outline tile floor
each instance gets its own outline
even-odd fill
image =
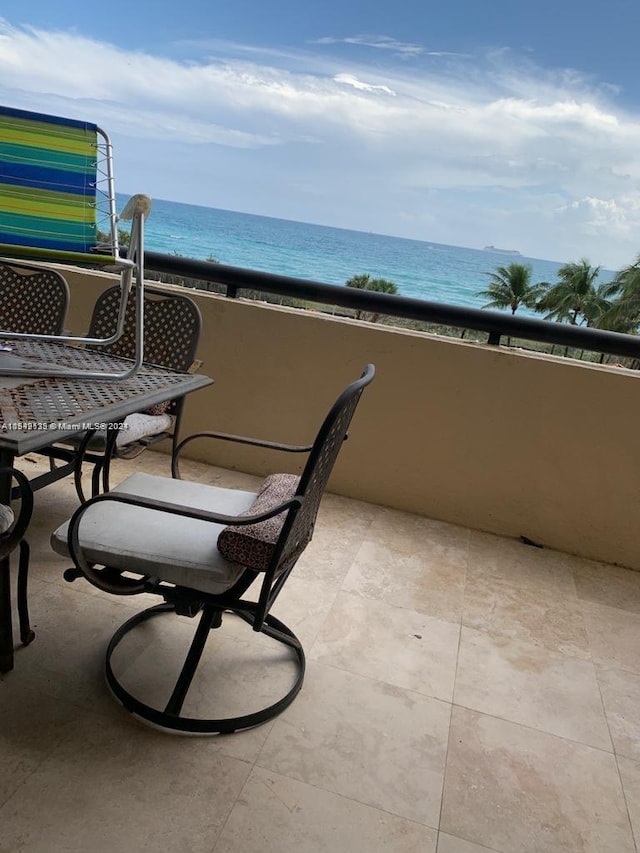
[[[216,738],[185,738],[160,733],[131,719],[109,695],[101,675],[101,657],[110,634],[142,602],[105,596],[81,580],[69,585],[60,577],[67,564],[49,550],[48,533],[76,507],[72,484],[64,482],[37,494],[37,509],[30,537],[33,550],[30,601],[37,641],[16,653],[16,669],[0,679],[0,853],[152,852],[209,853],[347,851],[351,853],[628,853],[640,830],[640,574],[335,496],[325,498],[315,536],[273,611],[300,635],[309,658],[305,686],[293,705],[275,721],[249,732]],[[221,701],[241,703],[240,661],[253,693],[264,697],[287,676],[287,661],[269,649],[249,649],[247,631],[225,619],[224,635],[213,634],[211,653],[191,699],[196,713],[209,699],[205,686],[221,686]],[[184,641],[187,620],[175,620],[138,638],[121,656],[122,678],[153,692],[162,656]],[[252,486],[252,477],[191,463],[184,475],[224,485]],[[148,453],[133,465],[166,471],[166,457]],[[37,465],[27,456],[23,468]]]

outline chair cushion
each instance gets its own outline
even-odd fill
[[[244,526],[227,526],[218,536],[218,547],[221,554],[229,560],[258,571],[267,571],[276,544],[286,518],[286,511],[261,522]],[[290,474],[272,474],[265,479],[252,505],[239,515],[255,515],[269,510],[285,502],[295,495],[300,479],[297,475]]]
[[[0,534],[6,533],[11,527],[14,521],[14,514],[11,508],[3,504],[0,504]]]
[[[125,418],[124,427],[117,432],[116,447],[124,447],[142,439],[172,430],[175,421],[174,416],[168,414],[154,415],[146,413],[134,413]],[[90,441],[88,447],[89,451],[100,452],[105,451],[107,434],[105,430],[97,430]],[[84,433],[78,432],[65,437],[59,443],[63,445],[78,447],[84,438]]]
[[[145,413],[135,413],[126,417],[124,424],[124,428],[118,432],[116,439],[116,447],[124,447],[143,438],[151,437],[167,431],[172,428],[174,419],[171,415],[164,413],[155,414]]]
[[[165,581],[209,593],[220,593],[231,587],[243,572],[243,568],[223,557],[216,546],[216,540],[224,525],[164,513],[120,503],[105,501],[88,508],[80,524],[80,542],[87,561],[157,577]],[[254,493],[135,472],[112,491],[142,496],[185,506],[235,515],[247,511],[257,497]],[[68,557],[67,537],[68,521],[55,531],[51,540],[52,547],[60,554]]]

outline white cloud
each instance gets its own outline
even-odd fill
[[[335,44],[342,44],[357,45],[390,51],[397,54],[414,56],[429,53],[429,55],[444,55],[439,52],[428,52],[422,47],[418,45],[399,41],[390,37],[383,35],[360,35],[358,36],[338,38],[330,37],[324,37],[313,40],[312,43],[324,45]]]
[[[613,90],[567,70],[555,74],[501,52],[469,60],[451,60],[438,72],[419,58],[424,49],[382,36],[357,36],[351,42],[417,57],[410,70],[404,62],[370,65],[306,52],[259,51],[240,45],[208,44],[206,57],[178,60],[121,48],[76,34],[15,27],[0,21],[0,99],[10,105],[94,120],[122,140],[147,140],[148,160],[139,164],[162,197],[169,195],[167,168],[152,174],[150,166],[180,145],[182,177],[171,185],[181,187],[181,200],[210,203],[209,185],[218,191],[214,204],[239,209],[240,200],[253,211],[459,244],[510,243],[529,255],[548,256],[559,239],[576,255],[602,253],[595,261],[610,265],[636,256],[640,242],[640,116],[617,107]]]
[[[603,232],[621,239],[636,238],[640,231],[640,192],[623,194],[617,198],[609,198],[605,199],[589,196],[575,200],[558,208],[557,213],[571,222],[580,229],[583,234],[590,236],[600,236]]]
[[[364,83],[352,75],[344,73],[341,73],[334,76],[334,81],[352,86],[354,88],[361,91],[374,92],[379,91],[390,95],[395,96],[395,92],[387,86]]]

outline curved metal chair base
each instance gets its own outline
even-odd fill
[[[107,648],[105,666],[106,680],[113,694],[129,712],[155,727],[179,733],[200,734],[224,734],[254,727],[268,721],[279,714],[291,704],[302,687],[305,671],[305,655],[299,640],[288,627],[270,614],[266,616],[262,633],[288,646],[294,653],[297,664],[297,675],[293,686],[280,700],[261,710],[245,715],[220,719],[206,719],[181,716],[182,706],[202,654],[209,630],[219,626],[222,614],[219,608],[204,606],[190,649],[171,697],[163,711],[146,704],[127,691],[116,678],[111,665],[112,655],[122,639],[137,626],[155,616],[176,611],[172,603],[163,603],[147,609],[137,614],[122,625],[113,636]],[[235,613],[249,623],[251,619],[243,612],[227,606],[224,611]]]

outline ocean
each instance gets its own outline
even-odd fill
[[[397,285],[400,295],[461,306],[480,307],[487,301],[476,294],[487,286],[490,272],[513,261],[531,264],[534,281],[555,282],[560,263],[514,255],[395,237],[154,199],[152,210],[145,229],[145,245],[150,250],[197,259],[215,258],[220,263],[339,285],[354,275],[366,273],[391,280]],[[119,210],[125,197],[117,199]]]

